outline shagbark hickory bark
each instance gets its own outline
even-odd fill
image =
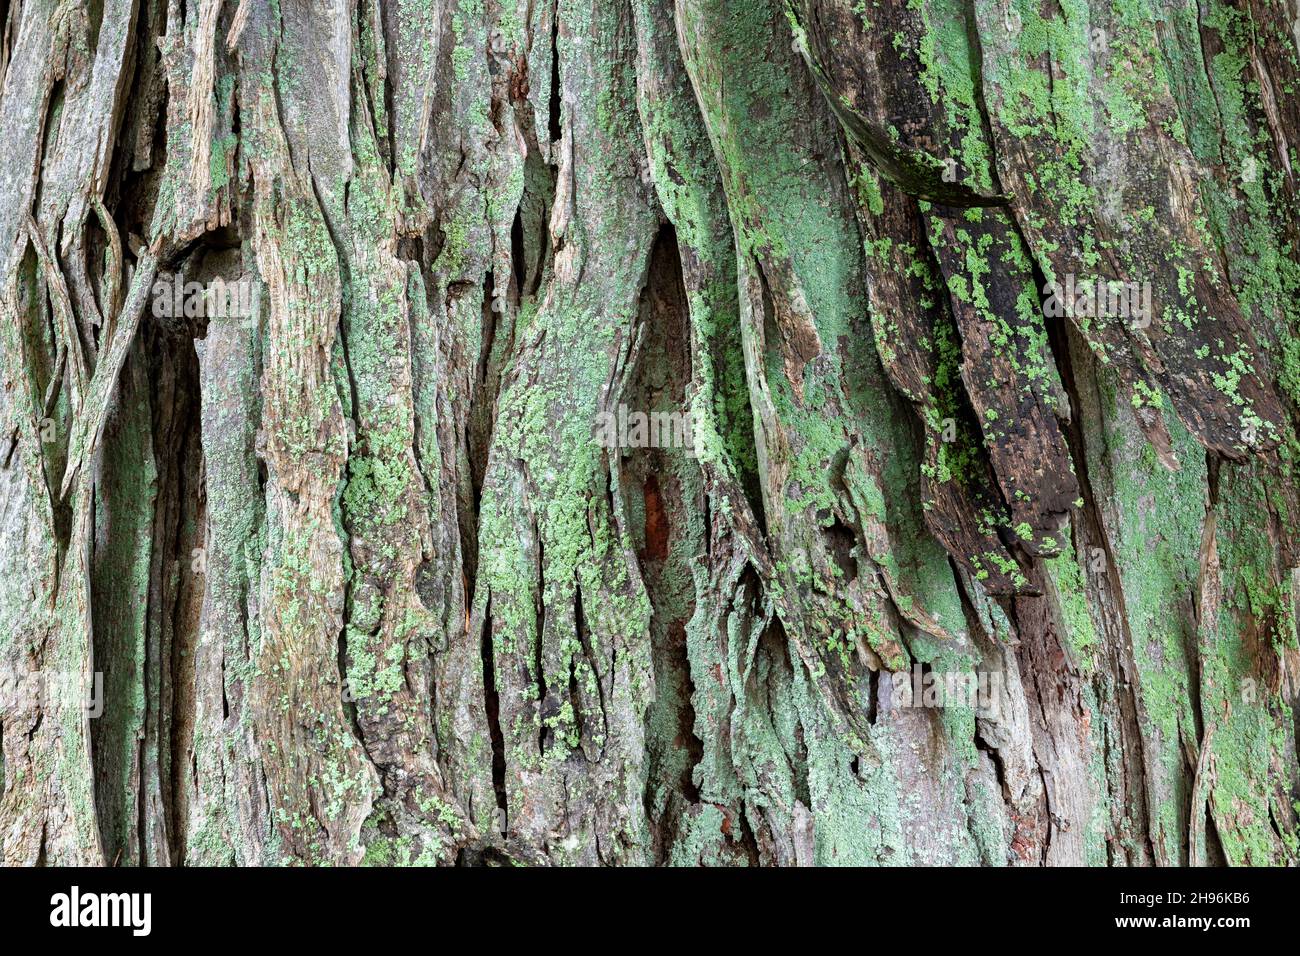
[[[1282,0],[934,0],[872,4],[819,0],[9,0],[0,4],[0,526],[0,854],[8,864],[672,863],[1284,864],[1297,862],[1297,404],[1300,400],[1300,8]],[[631,412],[649,421],[692,421],[689,443],[598,438],[595,423]],[[231,309],[224,291],[252,289],[254,310]]]

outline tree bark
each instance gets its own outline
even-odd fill
[[[1296,710],[1300,686],[1300,215],[1300,8],[1282,0],[899,0],[0,0],[0,725],[0,856],[6,864],[699,864],[1275,865],[1300,863]],[[190,292],[254,289],[247,315]]]

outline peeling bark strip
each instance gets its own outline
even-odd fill
[[[1300,30],[1290,4],[1256,1],[942,0],[866,5],[843,0],[190,0],[15,0],[0,14],[0,859],[31,864],[1296,864],[1300,859],[1296,722],[1300,652],[1300,254]],[[174,288],[254,289],[250,311],[173,300]],[[651,429],[612,437],[596,424],[629,412]]]

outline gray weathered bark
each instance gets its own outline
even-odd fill
[[[0,706],[0,855],[7,864],[798,864],[1284,864],[1300,855],[1296,750],[1300,355],[1300,7],[1288,0],[928,0],[867,5],[835,0],[0,0]],[[1057,283],[1134,289],[1138,314],[1060,314]],[[184,308],[194,287],[256,291],[256,309]],[[628,415],[693,426],[667,442],[627,434]],[[101,714],[82,705],[102,677]]]

